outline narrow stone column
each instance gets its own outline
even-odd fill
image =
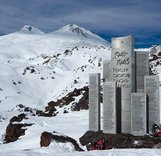
[[[94,73],[96,74],[90,74],[89,77],[89,130],[94,131],[99,131],[100,129],[100,74],[98,73]]]
[[[122,112],[121,111],[122,116],[122,132],[125,133],[131,133],[131,92],[135,92],[136,87],[135,86],[135,67],[134,48],[134,38],[131,34],[131,36],[120,37],[114,38],[112,40],[112,46],[111,59],[112,75],[112,79],[116,82],[118,87],[121,87],[121,91],[122,95],[121,100],[122,98],[122,103],[121,101],[122,107],[121,106]]]
[[[148,129],[149,133],[151,133],[151,131],[153,123],[155,123],[159,125],[160,127],[160,100],[159,85],[160,85],[159,80],[159,76],[145,76],[144,83],[144,90],[148,97],[148,113],[149,111],[148,118],[149,118]]]
[[[131,96],[131,101],[132,105],[131,110],[132,110],[131,115],[131,133],[134,135],[139,135],[143,136],[143,135],[147,134],[147,125],[148,121],[147,114],[147,98],[145,93],[132,93]]]

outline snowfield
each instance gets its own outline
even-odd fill
[[[76,25],[68,25],[56,31],[47,34],[32,26],[26,25],[20,31],[0,37],[0,156],[71,156],[77,156],[81,155],[88,156],[132,156],[161,155],[161,149],[116,149],[101,151],[86,151],[86,148],[81,146],[78,139],[88,130],[88,110],[72,111],[70,106],[74,103],[72,103],[68,106],[64,106],[58,109],[58,113],[57,116],[49,117],[43,117],[35,116],[30,112],[25,112],[24,109],[19,107],[20,104],[30,108],[34,113],[38,110],[44,110],[48,102],[60,99],[76,88],[78,89],[88,85],[88,77],[90,73],[102,73],[102,64],[103,60],[111,59],[111,53],[110,43],[101,38],[95,34]],[[20,114],[25,113],[27,118],[21,121],[20,123],[29,123],[34,125],[26,127],[25,135],[21,136],[17,141],[9,143],[3,144],[6,128],[12,117]],[[49,147],[40,147],[40,136],[44,131],[51,132],[55,131],[74,138],[85,152],[76,152],[70,143],[63,144],[61,143],[52,142]],[[81,97],[80,95],[74,99],[76,103]],[[64,109],[68,109],[68,113],[64,114]],[[161,68],[157,67],[159,72]]]

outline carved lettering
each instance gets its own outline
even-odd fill
[[[114,53],[114,57],[115,59],[121,57],[125,57],[128,53],[126,51],[118,52],[118,51]]]
[[[128,65],[130,62],[129,58],[125,59],[118,59],[117,61],[117,65]]]
[[[130,73],[119,73],[117,74],[113,74],[113,78],[130,78],[131,74],[130,76]]]
[[[118,86],[124,88],[130,88],[131,86],[131,75],[132,77],[130,70],[132,69],[128,68],[131,66],[129,66],[131,62],[131,59],[128,52],[124,50],[125,51],[115,51],[113,57],[114,60],[116,60],[115,63],[115,68],[113,68],[113,79],[116,83],[117,81]]]

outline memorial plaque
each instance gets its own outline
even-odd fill
[[[104,60],[103,63],[103,78],[104,82],[108,81],[112,81],[111,68],[111,61],[109,60]]]
[[[160,83],[159,82],[159,76],[145,76],[144,81],[144,86],[145,90],[144,90],[148,97],[148,110],[149,114],[148,115],[149,119],[148,128],[149,133],[151,133],[151,131],[153,123],[155,123],[159,125],[160,125],[160,104],[159,87]]]
[[[121,100],[122,106],[122,132],[125,133],[131,133],[131,92],[135,92],[135,66],[134,51],[134,47],[133,43],[134,41],[134,37],[132,36],[128,36],[124,37],[112,38],[112,46],[111,61],[112,73],[112,77],[113,81],[117,82],[117,86],[120,87],[121,87],[122,97],[122,102]]]
[[[135,135],[139,135],[143,136],[143,135],[147,134],[147,107],[146,94],[144,93],[132,93],[131,96],[131,107],[132,105],[131,110],[132,110],[131,113],[131,134]]]
[[[103,132],[105,133],[109,133],[116,134],[117,130],[117,124],[116,126],[117,122],[116,109],[116,82],[112,82],[108,81],[110,82],[104,82],[103,87]]]
[[[98,73],[94,74],[90,74],[89,77],[89,130],[94,131],[99,131],[100,129],[100,74]]]
[[[136,91],[139,92],[144,92],[144,76],[150,75],[149,74],[149,52],[143,51],[145,52],[141,51],[136,51]]]

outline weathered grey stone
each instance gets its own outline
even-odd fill
[[[111,61],[109,60],[104,60],[103,63],[103,76],[104,82],[107,81],[112,81],[111,68]]]
[[[149,111],[148,115],[149,119],[148,128],[149,133],[151,133],[151,131],[153,123],[155,123],[159,125],[160,125],[160,104],[159,87],[160,83],[159,82],[159,76],[145,76],[144,81],[144,86],[145,90],[144,90],[148,97],[148,113]]]
[[[140,135],[142,136],[146,134],[147,132],[147,100],[146,100],[147,98],[145,93],[132,93],[131,96],[131,105],[132,103],[131,108],[132,112],[131,113],[131,134],[136,135]]]
[[[94,74],[90,74],[89,77],[89,130],[94,131],[99,131],[100,129],[100,74],[98,73]]]
[[[131,133],[131,92],[135,92],[135,70],[134,50],[134,46],[133,41],[134,43],[134,37],[132,36],[126,36],[124,37],[113,38],[112,41],[112,46],[111,61],[112,73],[112,77],[113,81],[117,82],[118,87],[121,87],[122,91],[122,115],[122,132],[125,133]]]
[[[106,133],[116,134],[117,130],[117,124],[116,126],[117,121],[116,112],[116,82],[112,82],[108,81],[110,82],[104,82],[103,87],[103,132]]]
[[[149,52],[143,51],[136,51],[136,91],[139,92],[144,92],[144,76],[149,75]]]

